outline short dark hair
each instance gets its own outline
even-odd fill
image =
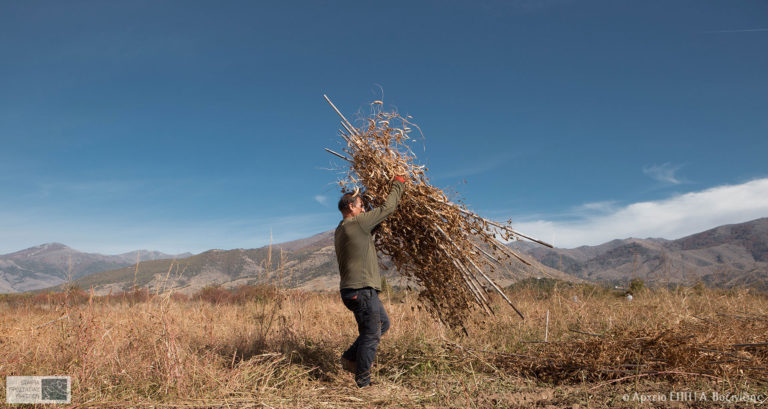
[[[349,205],[354,204],[356,200],[359,196],[351,192],[343,194],[338,203],[338,208],[340,212],[344,213],[349,210]]]

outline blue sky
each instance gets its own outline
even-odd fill
[[[367,112],[369,102],[382,98],[385,106],[413,116],[425,135],[416,152],[437,186],[453,192],[485,217],[512,221],[520,230],[567,248],[633,236],[675,238],[719,225],[768,216],[768,3],[761,1],[440,1],[397,2],[29,1],[0,3],[0,254],[55,240],[86,252],[119,253],[141,248],[172,252],[258,247],[269,242],[296,239],[334,228],[340,217],[335,208],[341,164],[322,148],[341,149],[336,117],[321,97],[326,92],[349,117]]]

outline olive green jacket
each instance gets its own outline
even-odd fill
[[[372,230],[394,211],[401,197],[404,187],[403,183],[395,181],[390,192],[382,206],[360,214],[354,217],[344,219],[340,222],[335,231],[335,249],[341,277],[340,284],[340,289],[356,289],[370,287],[381,291],[381,280]]]

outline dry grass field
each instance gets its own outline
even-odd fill
[[[76,290],[68,293],[0,298],[0,372],[5,403],[5,375],[70,375],[72,380],[72,407],[257,407],[272,408],[305,407],[416,407],[420,408],[551,407],[746,407],[767,405],[749,401],[768,398],[768,296],[746,290],[723,291],[698,288],[662,289],[637,291],[632,302],[608,289],[560,284],[551,286],[519,286],[506,291],[526,317],[524,321],[498,299],[494,300],[495,317],[477,314],[466,326],[466,332],[447,329],[419,308],[415,295],[402,292],[381,295],[393,325],[382,341],[373,374],[375,385],[364,389],[356,388],[351,375],[342,371],[337,358],[357,334],[353,316],[344,307],[336,293],[317,293],[268,287],[244,287],[233,293],[213,287],[188,299],[180,295],[138,292],[98,298]]]

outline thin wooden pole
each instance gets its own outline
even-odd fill
[[[476,244],[474,243],[472,243],[474,247],[486,256],[498,264],[501,264],[501,262],[492,255],[484,250]]]
[[[487,221],[488,223],[497,227],[505,230],[513,234],[524,238],[528,240],[545,246],[550,248],[554,248],[554,246],[550,244],[540,240],[531,237],[514,230],[507,226],[502,225],[487,219],[482,219]]]
[[[466,266],[454,257],[451,256],[450,253],[441,246],[440,246],[446,254],[459,269],[467,275],[470,279],[470,283],[473,287],[480,295],[484,302],[488,303],[489,302],[485,296],[482,292],[482,287],[480,283],[474,276]]]
[[[357,131],[353,130],[356,129],[352,125],[344,116],[332,102],[327,95],[323,94],[323,96],[325,99],[339,116],[348,127],[347,129],[354,135],[357,135]]]
[[[438,246],[460,271],[469,289],[473,294],[477,300],[480,305],[484,308],[489,315],[494,315],[488,304],[488,300],[482,293],[478,286],[472,283],[473,276],[466,267],[453,257],[442,245],[438,244]]]
[[[475,269],[479,273],[488,281],[491,285],[505,300],[523,320],[525,319],[523,315],[514,305],[511,301],[497,285],[469,258],[466,258],[469,262]],[[435,226],[448,240],[461,254],[461,251],[455,243],[439,226],[435,225]]]
[[[513,234],[524,238],[531,241],[545,246],[553,249],[553,245],[531,237],[514,230],[508,226],[505,226],[491,220],[482,217],[473,212],[466,210],[462,208],[458,205],[454,203],[447,201],[443,201],[436,198],[431,198],[436,201],[453,207],[457,210],[467,215],[474,217],[487,223],[491,225],[509,232]]]
[[[353,135],[357,132],[353,129],[355,128],[350,128],[344,121],[340,121],[341,124],[346,130],[350,135]],[[347,141],[349,141],[346,137]]]
[[[324,148],[324,150],[340,158],[349,162],[353,162],[348,158],[330,149],[326,148]]]
[[[532,264],[528,261],[524,259],[516,253],[499,241],[495,239],[492,239],[495,243],[498,248],[503,252],[505,252],[510,255],[516,258],[525,264],[531,266]]]

